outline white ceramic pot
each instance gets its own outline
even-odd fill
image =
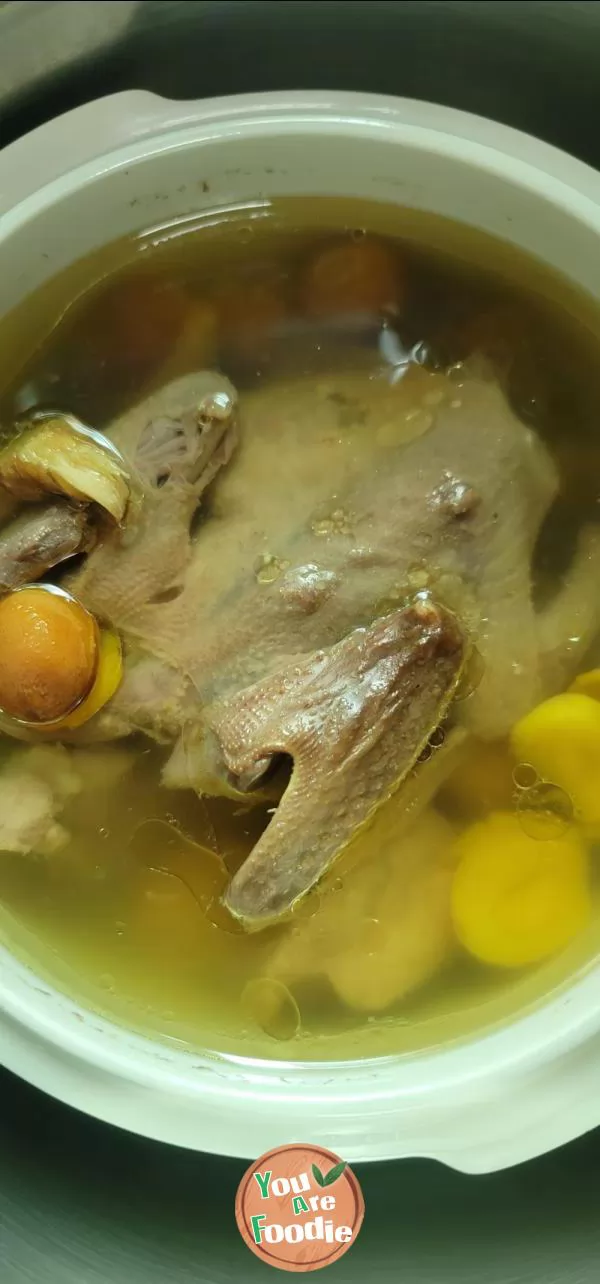
[[[600,175],[556,150],[496,124],[433,105],[393,99],[323,92],[241,97],[177,105],[143,93],[129,93],[93,103],[43,127],[0,154],[0,307],[6,311],[55,272],[114,237],[213,206],[284,194],[332,194],[369,197],[447,215],[500,236],[546,261],[596,298],[600,297]],[[362,1063],[294,1064],[188,1054],[131,1034],[83,1009],[44,983],[5,950],[0,956],[0,1054],[7,1067],[58,1098],[114,1124],[165,1141],[222,1154],[252,1156],[292,1139],[323,1143],[353,1161],[417,1155],[434,1157],[464,1171],[488,1171],[526,1160],[600,1124],[597,1066],[600,1053],[600,968],[589,969],[546,1004],[497,1031],[436,1051]]]

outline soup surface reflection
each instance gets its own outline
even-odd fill
[[[590,964],[599,947],[597,840],[600,833],[600,318],[589,300],[514,248],[438,218],[368,203],[313,198],[217,210],[113,244],[50,281],[0,324],[0,926],[6,945],[74,998],[136,1029],[196,1047],[279,1059],[375,1056],[434,1045],[512,1017]]]

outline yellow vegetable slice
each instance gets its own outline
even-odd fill
[[[100,633],[98,664],[96,678],[89,694],[79,706],[59,723],[52,726],[53,734],[59,728],[75,729],[91,719],[112,697],[120,685],[123,669],[121,641],[117,634],[104,630]]]
[[[515,725],[511,736],[513,752],[517,760],[532,765],[541,779],[559,786],[570,796],[578,819],[587,825],[600,825],[600,703],[587,695],[568,692],[545,701]]]
[[[475,824],[462,834],[455,845],[458,862],[452,889],[452,915],[456,933],[463,946],[478,959],[488,964],[509,968],[518,968],[541,961],[564,948],[586,924],[591,914],[587,853],[581,840],[574,830],[560,838],[542,841],[530,837],[523,831],[519,818],[511,813],[498,812]]]
[[[600,669],[593,669],[577,676],[569,688],[569,692],[588,696],[596,701],[600,701]]]

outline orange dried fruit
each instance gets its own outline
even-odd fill
[[[22,721],[44,724],[63,718],[79,705],[93,687],[98,663],[98,632],[95,620],[76,600],[58,590],[43,586],[18,589],[0,601],[0,707],[7,715]]]
[[[350,313],[378,314],[401,311],[405,293],[404,276],[401,265],[393,249],[379,240],[366,237],[359,241],[344,240],[334,243],[320,251],[309,263],[302,288],[302,298],[306,312],[311,316],[323,318]]]

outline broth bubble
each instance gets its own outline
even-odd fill
[[[540,782],[528,788],[522,789],[517,802],[517,813],[522,829],[529,837],[543,841],[559,838],[566,832],[572,823],[574,812],[572,800],[565,790],[550,782]]]
[[[520,790],[529,790],[537,785],[539,778],[535,768],[529,764],[525,763],[519,763],[514,767],[512,775],[513,782],[516,788]]]

